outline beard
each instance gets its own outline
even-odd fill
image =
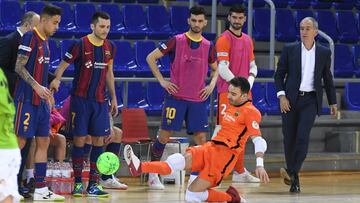
[[[192,32],[197,34],[202,32],[203,31],[199,28],[197,29],[190,27],[192,28],[190,28]]]
[[[106,39],[106,35],[105,37],[102,37],[102,35],[100,35],[95,32],[94,33],[95,37],[101,40],[105,40]]]
[[[243,25],[239,24],[230,24],[231,28],[235,30],[238,30],[242,29]]]

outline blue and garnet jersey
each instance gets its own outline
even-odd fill
[[[18,54],[27,56],[28,60],[25,66],[26,69],[33,78],[42,86],[46,87],[48,83],[48,72],[50,57],[50,52],[47,38],[41,35],[35,27],[34,30],[28,32],[24,34],[19,45]],[[30,85],[26,83],[23,79],[19,77],[16,87],[15,92],[15,100],[23,102],[30,102],[34,105],[40,105],[42,99],[40,98]]]
[[[63,60],[69,64],[74,63],[74,67],[75,69],[74,74],[73,87],[72,85],[71,95],[75,95],[86,99],[95,101],[100,102],[105,102],[106,77],[109,66],[113,66],[113,60],[116,53],[116,48],[114,44],[110,41],[106,39],[102,44],[97,44],[91,41],[89,35],[83,37],[77,42],[72,45],[63,57]]]

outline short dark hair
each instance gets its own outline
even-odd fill
[[[40,15],[41,17],[45,15],[52,16],[50,17],[54,16],[59,15],[61,16],[62,12],[62,9],[60,7],[50,4],[47,5],[43,8],[41,13]]]
[[[190,18],[191,14],[196,15],[201,15],[201,14],[205,16],[206,14],[206,12],[204,8],[202,7],[196,6],[194,6],[190,8],[189,16]]]
[[[246,10],[244,6],[239,4],[236,4],[232,6],[229,10],[228,15],[232,15],[232,13],[244,13],[245,16],[246,14]]]
[[[29,11],[27,12],[22,16],[21,23],[20,25],[24,25],[26,22],[31,23],[33,16],[37,15],[38,14],[32,11]]]
[[[243,77],[236,77],[230,80],[230,84],[234,86],[235,87],[241,88],[240,89],[243,94],[244,93],[249,93],[250,89],[250,85],[247,79]]]
[[[96,24],[99,20],[99,18],[106,19],[104,20],[108,20],[110,19],[110,15],[106,12],[100,11],[96,12],[95,12],[92,17],[91,22],[91,24]]]

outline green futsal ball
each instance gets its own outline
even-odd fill
[[[103,152],[98,158],[96,163],[99,173],[106,175],[111,175],[115,173],[116,173],[120,166],[120,164],[118,156],[111,152]]]

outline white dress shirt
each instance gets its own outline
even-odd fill
[[[310,92],[315,90],[314,85],[314,81],[315,61],[315,42],[313,45],[311,49],[310,50],[306,49],[306,48],[302,42],[301,44],[301,82],[300,86],[299,91]],[[285,91],[281,91],[277,92],[277,97],[284,95],[285,95]]]

